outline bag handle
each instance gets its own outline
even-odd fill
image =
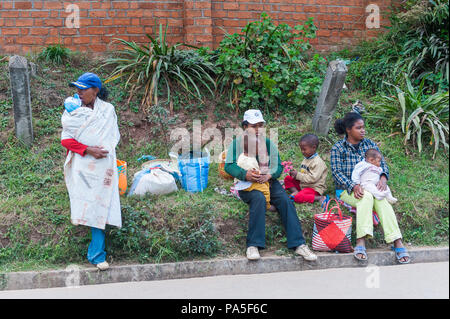
[[[332,214],[330,213],[335,209],[337,209],[339,214],[340,220],[342,220],[343,219],[342,212],[340,208],[339,202],[335,199],[333,198],[328,201],[326,208],[326,213],[328,213],[327,218],[328,221],[330,219]],[[336,202],[336,206],[334,206],[329,210],[328,208],[331,201],[335,201]]]
[[[338,210],[339,220],[343,221],[343,217],[342,212],[339,206],[334,206],[329,210],[328,214],[329,213],[327,217],[327,220],[331,219],[331,218],[333,214],[330,213],[335,209],[337,209]]]

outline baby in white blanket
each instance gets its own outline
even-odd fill
[[[375,149],[368,149],[365,154],[365,160],[358,163],[354,168],[352,175],[352,180],[353,182],[362,186],[364,190],[369,191],[376,199],[381,200],[386,198],[389,203],[393,204],[397,202],[397,199],[393,197],[391,191],[387,185],[385,191],[381,191],[377,188],[377,184],[380,179],[380,176],[383,171],[381,167],[381,163],[382,157],[380,152]]]

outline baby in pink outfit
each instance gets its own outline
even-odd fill
[[[393,197],[391,191],[387,185],[386,190],[382,191],[379,190],[376,185],[380,179],[380,176],[382,172],[381,163],[382,158],[381,153],[374,149],[368,149],[365,154],[365,160],[358,163],[354,168],[352,175],[352,181],[357,184],[360,184],[363,188],[365,190],[371,193],[377,200],[381,200],[386,198],[389,203],[393,204],[397,202],[397,199]]]

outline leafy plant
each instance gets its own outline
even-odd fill
[[[375,107],[376,111],[376,115],[369,115],[369,117],[381,119],[389,119],[389,121],[396,129],[401,128],[401,132],[405,135],[404,140],[404,144],[410,141],[417,146],[419,153],[423,148],[423,142],[425,138],[429,138],[429,144],[434,145],[433,160],[441,144],[446,151],[449,147],[448,143],[449,131],[449,92],[439,92],[426,96],[424,86],[426,78],[423,78],[418,88],[414,88],[409,78],[405,75],[406,89],[403,90],[397,86],[393,86],[396,91],[396,96],[383,96],[382,102]]]
[[[245,109],[251,106],[273,110],[295,106],[306,106],[320,89],[321,75],[325,72],[326,64],[324,59],[316,55],[311,63],[306,63],[307,53],[311,46],[308,40],[315,37],[316,28],[311,17],[304,25],[297,25],[293,29],[286,24],[275,25],[268,15],[263,12],[260,21],[251,22],[242,30],[243,34],[226,35],[216,52],[217,56],[216,65],[220,74],[218,81],[221,91],[229,90],[230,107],[234,109]]]
[[[60,65],[64,63],[69,57],[71,52],[70,49],[67,48],[60,44],[55,44],[57,45],[51,45],[43,49],[38,55],[38,59],[46,61],[47,63],[51,63],[56,65]]]
[[[363,42],[353,50],[351,54],[345,53],[346,57],[358,60],[350,64],[349,71],[349,77],[352,81],[353,88],[366,90],[372,93],[379,91],[385,93],[390,89],[383,84],[386,82],[401,86],[405,85],[403,73],[406,73],[414,85],[418,85],[422,79],[426,78],[424,86],[427,92],[447,91],[449,87],[449,38],[447,21],[449,14],[448,1],[438,0],[414,0],[407,3],[403,12],[395,13],[391,16],[391,25],[386,32],[373,41]]]
[[[162,25],[159,25],[159,36],[154,38],[148,34],[146,35],[150,41],[148,45],[141,45],[121,39],[116,39],[126,47],[119,52],[117,57],[112,57],[108,58],[103,66],[114,65],[115,68],[105,83],[124,77],[126,77],[125,88],[130,87],[130,91],[129,102],[137,90],[144,89],[144,92],[141,104],[147,112],[150,106],[158,104],[160,94],[164,92],[169,102],[170,109],[172,114],[173,108],[173,104],[171,94],[171,89],[175,84],[191,95],[202,100],[202,92],[199,87],[204,86],[212,95],[215,88],[215,80],[211,77],[215,74],[215,69],[213,63],[209,62],[195,50],[182,50],[178,49],[181,45],[196,48],[186,44],[178,43],[172,46],[167,44],[166,39],[168,24],[163,32]]]

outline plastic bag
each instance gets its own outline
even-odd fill
[[[134,195],[138,195],[142,196],[148,193],[156,195],[161,195],[170,193],[174,192],[178,190],[174,177],[169,173],[162,170],[161,168],[156,167],[154,168],[145,169],[140,171],[135,174],[132,186],[129,192],[128,196]]]
[[[208,181],[210,159],[210,155],[209,151],[205,148],[205,152],[192,152],[178,156],[178,162],[179,170],[181,174],[181,182],[182,186],[186,191],[194,193],[197,192],[201,192],[207,187]]]

